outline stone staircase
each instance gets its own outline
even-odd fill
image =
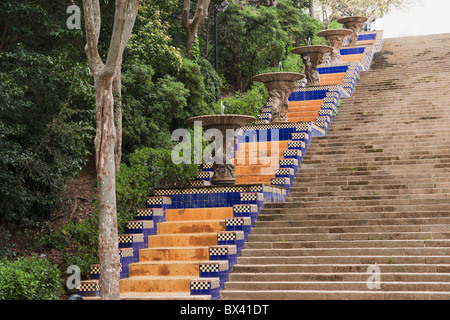
[[[345,99],[326,136],[314,138],[291,187],[286,203],[266,203],[221,294],[222,299],[450,299],[450,63],[450,34],[389,39],[384,41],[383,52],[375,54],[370,71],[362,73],[352,97]]]

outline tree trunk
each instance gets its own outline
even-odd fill
[[[241,62],[239,57],[239,53],[235,52],[233,52],[233,62],[234,66],[233,83],[233,91],[238,91],[236,90],[242,91],[241,79],[242,77],[241,66]]]
[[[101,263],[101,275],[99,285],[101,289],[101,299],[106,300],[118,300],[120,295],[118,283],[120,276],[120,260],[118,244],[118,230],[116,208],[116,199],[115,176],[116,169],[115,162],[115,157],[116,133],[114,123],[114,102],[112,86],[113,78],[108,78],[104,79],[97,75],[95,82],[97,117],[97,131],[95,141],[97,175],[99,198],[99,259]]]
[[[121,83],[121,61],[116,70],[112,87],[114,98],[114,117],[116,132],[116,138],[114,152],[115,150],[115,158],[114,156],[115,164],[115,169],[116,175],[120,169],[122,152],[122,106]]]
[[[116,300],[120,298],[119,282],[120,276],[120,259],[118,245],[118,234],[115,179],[116,173],[120,167],[122,132],[121,89],[121,67],[123,53],[132,31],[140,4],[143,0],[116,0],[116,4],[113,29],[107,58],[104,64],[98,52],[98,42],[101,25],[100,4],[99,0],[83,0],[87,43],[85,48],[89,66],[94,78],[96,105],[96,124],[95,151],[99,200],[99,245],[100,279],[99,283],[100,291],[100,298],[104,300]]]
[[[201,24],[208,14],[208,8],[211,0],[198,0],[196,9],[193,19],[190,18],[191,0],[184,0],[184,4],[182,18],[182,23],[187,35],[187,40],[186,44],[188,57],[191,57],[191,53],[192,47],[198,32],[199,25]]]
[[[187,53],[188,57],[192,57],[191,51],[192,53],[192,48],[196,39],[197,35],[196,30],[188,29],[187,31],[186,29],[187,35],[187,44],[186,42],[187,49]]]
[[[315,10],[314,5],[314,0],[310,0],[309,11],[310,13],[310,17],[314,19],[316,18]]]

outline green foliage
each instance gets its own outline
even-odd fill
[[[136,60],[143,61],[154,69],[157,77],[162,76],[167,73],[172,74],[179,72],[183,64],[180,48],[173,46],[172,42],[172,38],[168,32],[170,25],[164,18],[164,12],[158,9],[158,4],[148,2],[144,2],[141,6],[135,23],[134,30],[131,36],[125,52],[125,69],[131,62],[127,59],[132,59],[131,63],[138,63]]]
[[[180,186],[188,186],[190,181],[194,180],[199,169],[198,165],[192,164],[183,164],[177,165],[173,163],[170,149],[161,149],[143,148],[137,150],[129,156],[129,165],[123,164],[119,172],[116,183],[119,230],[123,231],[127,221],[134,219],[136,213],[135,209],[143,206],[147,197],[153,196],[155,188],[161,187]]]
[[[71,265],[77,265],[86,279],[89,273],[89,269],[92,264],[98,263],[98,208],[91,215],[90,217],[78,223],[70,221],[59,230],[54,230],[52,233],[54,238],[58,238],[61,240],[54,246],[60,250],[62,243],[65,247],[63,251],[62,249],[64,265],[66,268]]]
[[[199,41],[197,37],[196,37],[194,42],[192,46],[191,52],[192,60],[193,62],[198,63],[199,58],[200,56],[200,52]]]
[[[33,257],[27,258],[20,258],[14,261],[6,260],[0,260],[0,300],[55,300],[59,299],[63,291],[60,271],[47,260],[42,258]]]
[[[140,63],[136,63],[123,73],[123,103],[122,107],[123,111],[123,146],[124,154],[127,155],[142,147],[157,147],[167,145],[170,141],[170,136],[172,128],[183,116],[184,110],[187,106],[187,101],[189,92],[181,82],[177,81],[174,77],[167,75],[153,82],[153,76],[154,72],[151,66]]]
[[[61,192],[67,180],[75,176],[83,167],[89,152],[87,146],[91,143],[94,131],[92,125],[94,113],[90,108],[94,100],[88,72],[85,66],[67,61],[62,54],[48,56],[41,53],[28,50],[23,45],[17,45],[14,51],[5,53],[1,59],[0,76],[0,148],[0,200],[1,210],[0,217],[9,222],[31,224],[49,216],[51,210],[62,204]]]
[[[256,82],[250,87],[252,88],[245,93],[237,92],[233,96],[227,97],[215,103],[214,106],[216,110],[216,113],[221,113],[221,101],[224,108],[223,112],[226,114],[237,114],[248,115],[258,117],[261,112],[261,110],[266,104],[268,100],[269,96],[268,92],[263,83]]]

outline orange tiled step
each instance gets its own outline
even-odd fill
[[[363,54],[353,54],[349,55],[342,55],[342,62],[359,62],[362,58]]]
[[[358,41],[356,44],[356,46],[366,45],[370,45],[374,43],[376,41],[374,40],[360,40],[362,41]]]
[[[290,113],[302,112],[317,112],[322,108],[323,100],[319,100],[321,101],[321,103],[314,106],[295,106],[290,103],[289,106],[287,114],[289,116]]]
[[[237,152],[249,151],[262,150],[270,150],[270,149],[279,147],[280,148],[287,148],[288,146],[288,141],[286,140],[282,140],[280,141],[256,142],[250,142],[240,143],[239,145],[239,149]]]
[[[259,166],[255,165],[240,165],[236,166],[235,173],[237,176],[250,174],[255,175],[255,174],[260,175],[258,174],[264,175],[269,173],[273,174],[274,171],[279,168],[279,160],[277,157],[277,161],[273,161],[272,165]]]
[[[318,114],[314,116],[311,115],[307,116],[294,116],[288,117],[289,122],[311,122],[309,121],[315,122],[318,115]]]
[[[270,184],[272,178],[275,178],[275,173],[271,174],[273,175],[242,175],[236,176],[236,184],[248,184],[259,183]]]
[[[158,234],[166,234],[199,233],[207,233],[223,231],[225,230],[225,219],[217,220],[193,221],[170,221],[162,222],[158,224]]]
[[[262,150],[252,149],[254,150],[240,150],[236,152],[235,153],[235,159],[242,162],[246,160],[243,159],[256,158],[262,156],[266,157],[279,156],[283,154],[283,151],[288,149],[287,146],[285,147],[281,147],[272,149]]]
[[[142,262],[134,263],[130,265],[130,277],[147,276],[155,275],[162,276],[189,276],[198,277],[199,271],[199,265],[203,260],[194,261],[146,261]]]
[[[321,106],[322,102],[323,104],[323,99],[319,99],[315,100],[311,100],[295,101],[290,101],[289,104],[289,110],[291,110],[293,108],[299,107],[304,108]]]
[[[210,246],[217,245],[217,233],[214,232],[210,233],[201,233],[169,234],[161,234],[149,236],[148,247],[151,248],[165,247],[202,246]]]
[[[319,114],[319,110],[321,110],[321,108],[318,108],[318,110],[312,111],[294,112],[289,112],[288,110],[287,116],[290,121],[291,117],[293,119],[301,117],[310,117],[315,116],[316,118]]]
[[[216,220],[228,218],[233,216],[233,207],[224,207],[222,208],[201,208],[179,209],[166,209],[166,221],[182,221],[205,220]]]
[[[337,73],[321,74],[320,77],[320,85],[335,85],[342,84],[346,74],[345,72],[341,73]],[[356,60],[354,61],[359,61],[360,59]]]
[[[139,253],[139,262],[150,261],[189,261],[208,260],[209,258],[208,246],[203,247],[180,247],[158,248],[149,248],[141,249]]]
[[[125,278],[121,279],[119,283],[120,293],[134,292],[185,292],[190,293],[190,282],[193,276],[141,276],[137,277]]]
[[[235,160],[236,174],[245,174],[249,172],[266,172],[267,170],[271,170],[279,167],[280,155],[276,155],[271,157],[257,157],[245,158],[239,159],[239,163]]]

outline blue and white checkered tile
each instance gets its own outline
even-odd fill
[[[172,204],[171,198],[163,196],[159,196],[157,197],[151,197],[147,198],[146,205],[147,208],[154,208],[169,209],[171,204]]]
[[[233,206],[233,216],[236,217],[250,217],[251,219],[251,226],[253,227],[255,222],[257,219],[259,213],[258,206],[255,204],[239,204]]]
[[[251,225],[252,223],[251,218],[247,217],[232,217],[234,218],[229,218],[225,219],[226,231],[244,231],[245,236],[244,237],[245,241],[249,240],[248,239],[248,234],[250,233],[251,229]]]
[[[222,231],[217,233],[217,244],[220,245],[235,245],[236,247],[238,257],[239,256],[242,249],[243,249],[245,242],[245,235],[244,231]]]
[[[220,260],[216,261],[206,261],[199,264],[199,272],[200,278],[219,278],[220,282],[220,289],[224,289],[225,282],[229,280],[229,274],[230,270],[228,260]]]
[[[77,290],[77,294],[83,297],[88,297],[99,296],[100,292],[99,285],[99,281],[97,280],[83,280],[85,281],[81,281]]]
[[[299,169],[299,165],[300,161],[298,159],[292,158],[290,159],[281,159],[279,163],[280,168],[290,168],[294,170],[294,175],[296,175]]]
[[[130,234],[143,234],[144,244],[146,247],[148,244],[148,236],[157,234],[157,224],[152,220],[142,220],[140,221],[128,221],[127,228],[127,233]]]
[[[126,248],[132,248],[133,250],[134,262],[138,262],[139,260],[139,250],[145,246],[144,241],[144,236],[141,232],[141,234],[120,234],[119,237],[119,249]]]
[[[218,278],[200,278],[198,279],[192,279],[190,283],[190,294],[193,295],[210,295],[212,300],[216,300],[220,298],[220,279]]]
[[[98,280],[100,277],[100,265],[98,264],[94,264],[90,266],[89,277],[90,280]]]
[[[290,178],[272,178],[271,181],[271,185],[280,186],[285,187],[287,192],[289,192],[290,188],[292,182]]]
[[[136,211],[136,219],[139,221],[144,221],[151,220],[155,222],[158,222],[165,221],[165,213],[163,209],[159,208],[137,208]]]
[[[211,261],[226,260],[228,261],[229,271],[231,271],[232,267],[233,267],[237,260],[237,249],[236,245],[215,245],[217,246],[213,246],[209,247],[209,260]]]
[[[120,261],[121,265],[120,278],[124,278],[129,277],[129,265],[134,262],[134,252],[132,248],[125,248],[123,249],[119,249]]]

